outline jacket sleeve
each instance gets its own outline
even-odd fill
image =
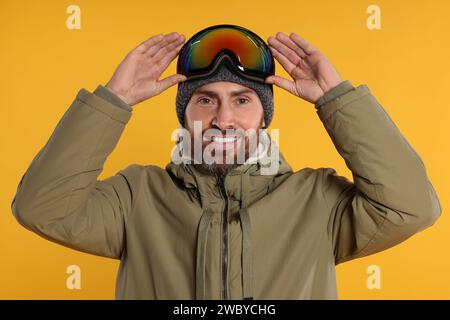
[[[329,214],[327,230],[332,242],[336,264],[378,252],[391,247],[405,240],[414,234],[434,224],[442,212],[442,208],[435,190],[427,176],[426,169],[421,159],[402,134],[365,84],[354,88],[348,80],[329,91],[316,102],[317,113],[339,153],[344,159],[353,176],[353,182],[342,176],[337,175],[333,168],[321,168],[323,197],[329,209]]]
[[[46,144],[35,157],[22,177],[11,205],[13,214],[22,226],[49,240],[77,250],[111,258],[120,258],[124,241],[124,224],[132,209],[136,191],[127,178],[136,169],[136,165],[132,165],[103,180],[97,180],[107,157],[115,147],[132,113],[131,108],[111,95],[108,97],[104,87],[99,86],[93,94],[81,88],[72,104],[60,120]]]

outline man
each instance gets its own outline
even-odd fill
[[[272,54],[288,73],[292,81],[273,74],[262,83],[245,78],[223,65],[208,77],[190,80],[181,73],[157,80],[183,47],[184,36],[174,33],[151,37],[128,54],[105,87],[99,85],[93,93],[82,89],[20,181],[12,207],[14,215],[22,225],[47,239],[80,251],[121,260],[116,289],[116,299],[337,299],[334,265],[389,248],[433,224],[441,214],[441,206],[421,160],[365,85],[354,88],[349,81],[342,81],[338,73],[322,53],[295,33],[288,35],[280,32],[267,40]],[[318,115],[338,151],[352,172],[354,183],[329,168],[304,168],[294,173],[280,153],[276,172],[262,175],[263,159],[274,155],[269,152],[259,156],[246,147],[244,164],[170,162],[164,170],[156,166],[133,164],[105,180],[96,180],[131,116],[135,105],[162,92],[178,82],[177,115],[181,125],[194,137],[195,121],[201,121],[201,133],[211,129],[219,130],[225,136],[202,141],[202,151],[211,145],[237,153],[237,144],[225,134],[228,129],[265,129],[271,122],[273,111],[272,84],[314,104]],[[269,137],[266,141],[263,146],[273,145]]]

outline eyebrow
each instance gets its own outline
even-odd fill
[[[198,90],[193,94],[198,95],[199,95],[203,94],[208,96],[218,98],[219,96],[215,91],[207,90],[201,89],[203,90]],[[245,93],[254,93],[254,91],[250,89],[241,89],[243,90],[231,91],[230,94],[232,96],[237,96],[241,95]]]

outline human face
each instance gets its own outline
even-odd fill
[[[252,89],[234,82],[222,81],[207,84],[200,87],[194,92],[186,108],[185,115],[185,126],[192,138],[192,140],[201,138],[202,152],[206,148],[222,155],[225,160],[225,153],[237,163],[237,154],[238,150],[245,150],[245,160],[254,150],[253,146],[256,147],[257,143],[249,143],[249,136],[236,135],[236,131],[245,132],[248,130],[255,130],[257,139],[259,129],[265,126],[263,109],[262,104],[257,93]],[[194,121],[200,121],[202,137],[195,137],[194,132]],[[221,136],[205,137],[205,132],[209,129],[215,129],[221,132]],[[227,165],[224,160],[222,163],[215,163],[217,170],[224,169]],[[235,134],[230,134],[230,130],[235,132]]]

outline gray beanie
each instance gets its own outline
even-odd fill
[[[263,107],[265,124],[267,129],[272,119],[274,110],[273,101],[273,89],[272,84],[261,83],[243,78],[236,73],[232,71],[223,63],[216,71],[213,75],[207,78],[203,78],[183,81],[178,83],[178,89],[176,99],[176,111],[178,118],[180,124],[184,127],[184,118],[185,110],[190,99],[196,89],[206,84],[219,81],[228,81],[237,83],[248,87],[254,90],[258,95],[261,101]]]

